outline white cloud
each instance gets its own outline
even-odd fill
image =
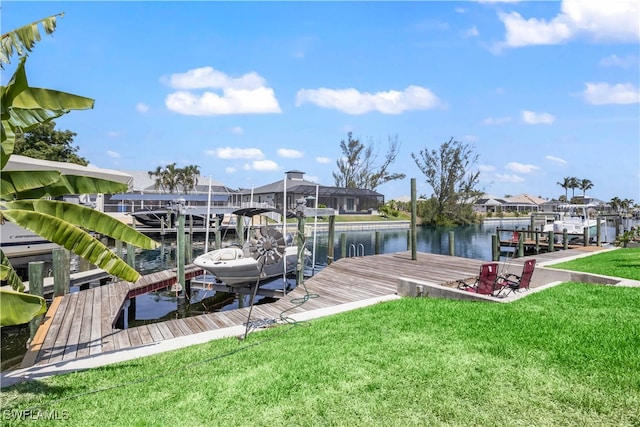
[[[475,37],[479,35],[479,32],[476,26],[472,26],[471,28],[467,29],[464,33],[466,36],[471,37]]]
[[[511,170],[518,173],[528,174],[533,172],[534,171],[540,169],[537,166],[529,164],[524,164],[516,162],[509,162],[505,167],[506,169]]]
[[[478,168],[479,172],[484,173],[490,173],[496,170],[495,166],[491,165],[482,165],[482,164],[478,166]]]
[[[149,110],[149,106],[143,103],[137,103],[136,106],[136,110],[141,113],[147,113]]]
[[[586,88],[583,93],[583,96],[586,102],[593,105],[620,104],[632,104],[640,102],[640,90],[631,83],[617,84],[612,85],[603,81],[598,83],[586,83]]]
[[[304,178],[306,181],[310,181],[315,183],[319,183],[319,177],[305,174]]]
[[[253,114],[280,113],[281,109],[272,88],[265,86],[265,79],[254,72],[245,74],[238,78],[233,78],[210,67],[202,67],[182,73],[173,74],[164,79],[169,86],[178,90],[168,95],[164,103],[168,109],[180,114],[200,116],[234,114]],[[201,93],[193,93],[192,89],[217,89],[220,92],[205,91]]]
[[[262,87],[253,90],[235,89],[224,89],[222,96],[213,92],[205,92],[200,95],[185,91],[179,91],[168,95],[165,101],[166,106],[170,110],[180,114],[200,116],[236,114],[255,114],[278,113],[282,112],[271,88]]]
[[[268,160],[256,160],[249,164],[245,164],[244,168],[245,170],[266,171],[274,171],[278,170],[278,165],[274,161]]]
[[[518,47],[530,45],[547,45],[560,44],[579,36],[584,35],[596,41],[608,41],[637,42],[640,38],[640,27],[637,22],[640,11],[640,3],[636,0],[618,0],[607,2],[600,0],[564,0],[561,5],[561,13],[549,20],[533,18],[525,19],[518,12],[499,13],[499,18],[503,21],[506,30],[505,41],[497,47]]]
[[[524,110],[522,112],[522,119],[525,123],[530,124],[551,124],[555,121],[555,117],[551,114],[542,112],[543,113],[537,113],[532,111]]]
[[[233,78],[211,67],[202,67],[190,70],[184,73],[175,73],[169,76],[167,82],[169,86],[175,89],[182,89],[184,90],[210,88],[223,89],[227,88],[251,90],[263,87],[266,80],[254,72],[245,74],[238,78]]]
[[[330,163],[332,160],[331,158],[325,157],[316,157],[316,161],[317,163],[326,164]]]
[[[244,132],[243,128],[239,126],[235,126],[230,129],[230,132],[237,135],[243,135],[244,133]]]
[[[496,174],[496,179],[499,183],[500,182],[519,183],[524,181],[524,178],[521,177],[517,175],[501,174]]]
[[[278,157],[279,156],[285,158],[299,158],[303,157],[304,153],[298,150],[281,148],[277,150]]]
[[[550,155],[545,156],[546,161],[547,160],[558,165],[566,165],[568,162],[565,160],[561,158]]]
[[[118,138],[124,135],[126,133],[122,131],[108,131],[106,135],[110,138]]]
[[[498,125],[507,123],[511,122],[512,118],[507,116],[505,117],[501,117],[493,118],[491,117],[483,119],[482,123],[485,125]]]
[[[457,7],[453,10],[457,13],[462,14],[464,14],[468,11],[464,8],[462,7]]]
[[[226,166],[225,171],[228,174],[232,174],[236,172],[238,170],[234,167],[227,167]]]
[[[623,57],[618,57],[615,53],[609,56],[602,59],[599,64],[606,67],[619,67],[625,69],[627,69],[638,65],[639,61],[638,57],[630,54]]]
[[[113,158],[120,158],[120,153],[119,153],[115,151],[108,150],[107,153],[108,157]]]
[[[218,148],[214,150],[210,150],[206,151],[206,155],[213,155],[221,159],[255,159],[259,160],[264,158],[264,153],[260,149],[256,148],[240,148],[224,147],[222,148]]]
[[[442,104],[439,98],[427,88],[412,85],[401,91],[392,90],[384,92],[378,92],[374,93],[362,92],[352,88],[348,89],[329,89],[325,88],[313,89],[300,89],[296,96],[296,107],[307,102],[325,108],[338,110],[348,114],[363,114],[373,111],[377,111],[383,114],[399,114],[406,111],[431,109]]]

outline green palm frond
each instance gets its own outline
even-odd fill
[[[0,250],[0,280],[4,281],[13,289],[20,292],[24,291],[24,284],[11,265],[8,259],[2,250]]]
[[[48,186],[59,181],[61,177],[60,173],[56,171],[2,171],[0,178],[1,185],[0,188],[0,197],[4,200],[12,199],[16,195],[26,191]]]
[[[48,36],[55,31],[58,17],[63,17],[65,13],[59,13],[43,19],[35,21],[27,25],[18,28],[2,35],[1,39],[0,54],[0,68],[4,69],[4,64],[9,64],[11,57],[14,53],[21,56],[25,55],[26,51],[31,52],[36,42],[40,41],[41,37],[39,29],[40,24]]]
[[[24,191],[16,194],[16,198],[21,199],[34,199],[44,197],[56,197],[64,195],[93,194],[112,194],[126,192],[129,187],[125,184],[103,179],[83,176],[69,175],[61,175],[58,181],[45,186]]]
[[[138,281],[139,273],[116,255],[107,247],[82,229],[71,223],[60,219],[54,216],[30,210],[14,209],[8,209],[1,212],[4,218],[26,229],[38,234],[44,238],[65,248],[94,264],[111,274],[129,282]],[[62,203],[53,201],[52,203]]]
[[[35,295],[2,289],[0,292],[0,326],[18,325],[26,323],[35,317],[42,314],[46,313],[47,307],[44,298]]]
[[[30,211],[51,216],[91,231],[111,237],[116,240],[131,244],[144,249],[155,249],[160,246],[157,242],[120,221],[108,215],[90,208],[72,203],[59,201],[43,200],[21,200],[2,204],[7,210],[3,211],[4,215],[12,210]]]

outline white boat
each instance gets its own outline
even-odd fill
[[[243,246],[231,246],[211,251],[197,257],[193,262],[197,266],[207,271],[230,287],[239,287],[259,283],[268,279],[289,274],[294,272],[298,263],[298,247],[294,245],[291,236],[284,236],[280,230],[273,226],[267,226],[250,230],[249,235],[251,236]],[[276,211],[272,209],[260,208],[246,208],[234,212],[239,216],[250,217]]]
[[[561,241],[565,229],[570,236],[569,239],[581,239],[584,234],[585,227],[588,229],[588,237],[592,238],[596,236],[599,223],[598,219],[589,219],[588,208],[594,208],[595,206],[591,205],[573,204],[559,205],[558,208],[561,212],[559,218],[552,223],[545,225],[543,231],[554,231],[556,241]]]
[[[49,241],[34,233],[8,221],[6,221],[0,225],[0,247],[8,259],[45,254],[49,253],[53,250],[60,247],[56,244]]]

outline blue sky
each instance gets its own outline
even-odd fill
[[[209,177],[232,188],[252,188],[281,179],[287,170],[304,170],[307,179],[332,186],[341,142],[351,132],[363,142],[373,141],[381,163],[391,138],[397,137],[401,149],[390,172],[405,172],[408,178],[378,187],[388,200],[410,194],[410,177],[417,180],[419,194],[430,195],[432,191],[410,154],[433,149],[452,138],[471,145],[478,155],[481,184],[489,194],[500,196],[526,193],[551,199],[565,193],[557,182],[568,176],[591,180],[595,186],[587,194],[607,201],[616,196],[640,201],[640,28],[638,0],[565,0],[561,2],[480,1],[476,2],[259,2],[2,2],[2,32],[59,12],[65,12],[53,36],[44,36],[26,62],[30,85],[61,90],[96,99],[94,110],[73,112],[57,120],[57,128],[75,131],[79,153],[97,167],[148,171],[171,162],[199,165],[205,183]],[[12,73],[16,60],[1,73],[4,85]]]

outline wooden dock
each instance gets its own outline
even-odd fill
[[[22,363],[22,367],[26,367],[76,359],[92,355],[156,343],[165,340],[233,326],[240,326],[247,322],[249,307],[133,327],[128,329],[116,329],[114,325],[127,299],[140,294],[168,286],[176,282],[175,270],[146,275],[135,284],[121,282],[81,291],[56,298],[51,305]],[[446,283],[476,275],[481,264],[485,261],[441,255],[418,253],[417,260],[413,262],[410,252],[397,253],[340,259],[305,281],[308,292],[318,294],[318,298],[310,299],[301,305],[294,305],[291,300],[305,296],[304,286],[298,287],[274,303],[254,305],[251,319],[280,319],[281,314],[286,310],[288,315],[326,308],[396,293],[399,276],[437,283]],[[571,251],[563,251],[536,256],[540,261],[569,256]],[[193,266],[187,266],[186,275],[189,280],[202,272]],[[513,262],[524,262],[524,257]]]

